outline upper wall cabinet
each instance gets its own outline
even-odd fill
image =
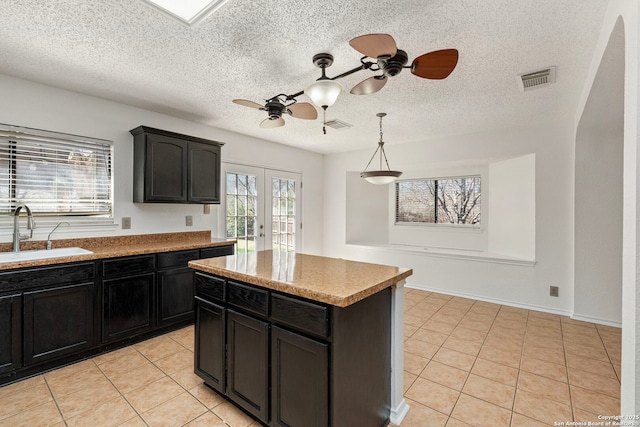
[[[220,203],[220,154],[222,143],[143,126],[140,126],[130,131],[134,138],[134,188],[133,201],[137,203],[190,203],[213,204]]]

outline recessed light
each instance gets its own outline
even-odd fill
[[[227,0],[146,0],[142,0],[147,3],[189,25],[195,25],[226,3]]]

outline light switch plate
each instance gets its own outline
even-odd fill
[[[186,226],[192,226],[193,224],[193,217],[191,215],[187,215],[189,216],[186,216]]]
[[[122,220],[121,225],[122,229],[130,229],[131,227],[131,218],[129,217],[123,217]]]

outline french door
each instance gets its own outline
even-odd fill
[[[238,252],[252,252],[267,249],[282,251],[298,251],[301,247],[301,174],[223,162],[221,170],[223,179],[225,196],[221,202],[223,208],[219,217],[219,228],[226,231],[226,238],[236,238]]]

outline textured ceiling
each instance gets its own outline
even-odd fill
[[[156,111],[248,135],[322,153],[339,152],[375,146],[378,139],[378,112],[388,113],[383,123],[386,143],[391,144],[424,140],[432,136],[465,133],[566,119],[572,121],[609,0],[403,0],[323,0],[231,0],[193,28],[138,0],[0,0],[0,73],[15,76]],[[349,95],[348,89],[374,73],[366,69],[339,81],[346,90],[327,111],[327,120],[337,118],[353,125],[351,129],[322,131],[321,120],[309,121],[284,116],[288,124],[282,128],[263,129],[258,126],[267,113],[231,103],[235,97],[260,102],[279,93],[291,94],[302,90],[321,75],[310,59],[318,52],[332,53],[335,63],[326,71],[330,78],[359,65],[361,55],[349,46],[348,40],[367,33],[389,33],[409,56],[409,61],[425,52],[452,47],[460,51],[459,65],[446,80],[437,81],[418,78],[406,70],[390,80],[380,92],[365,96]],[[517,75],[552,65],[557,66],[557,82],[548,87],[522,93],[517,83]],[[297,101],[309,101],[303,94]]]

